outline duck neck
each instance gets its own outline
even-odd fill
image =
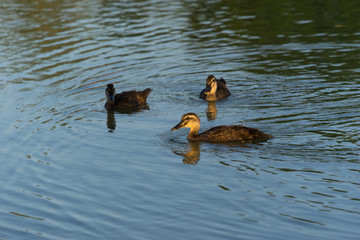
[[[197,125],[193,125],[190,130],[188,137],[189,140],[193,140],[197,137],[199,132],[200,126],[198,123]]]
[[[216,80],[211,84],[211,88],[209,92],[207,93],[206,100],[211,101],[213,101],[218,100],[216,98],[217,84]]]
[[[211,87],[210,94],[216,94],[217,88],[218,87],[217,84],[217,80],[213,80],[215,81],[211,84]]]

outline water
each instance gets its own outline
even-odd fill
[[[358,223],[360,219],[359,94],[360,21],[358,15],[360,5],[358,1],[211,1],[15,1],[5,0],[0,3],[0,104],[1,158],[0,239],[301,239],[358,239]],[[203,130],[220,124],[244,124],[274,135],[274,139],[256,144],[229,144],[187,143],[187,129],[169,132],[185,112],[195,112],[200,116]],[[148,99],[149,109],[131,113],[108,113],[104,108],[106,83],[114,82],[118,92],[124,90],[154,88]],[[232,93],[229,99],[211,105],[197,98],[209,74],[225,78]]]

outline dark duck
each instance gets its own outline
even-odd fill
[[[214,76],[214,75],[210,75],[207,77],[206,84],[206,88],[202,90],[200,94],[200,98],[205,100],[212,101],[220,100],[227,97],[231,95],[231,94],[226,85],[226,81],[222,78],[217,80]]]
[[[188,140],[193,141],[219,142],[235,142],[239,141],[242,142],[252,140],[266,140],[272,138],[272,136],[254,128],[251,128],[240,125],[225,126],[223,125],[212,128],[199,134],[200,124],[200,120],[198,116],[194,113],[187,113],[182,116],[180,123],[179,123],[171,129],[173,131],[182,128],[191,128],[188,136]]]
[[[128,108],[139,108],[146,105],[146,100],[149,94],[152,90],[153,89],[148,88],[143,91],[134,91],[136,90],[129,91],[125,91],[118,94],[117,95],[113,84],[111,83],[112,84],[108,84],[105,92],[106,94],[107,100],[105,104],[105,108],[109,110],[112,110]]]

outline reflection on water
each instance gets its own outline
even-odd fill
[[[173,153],[177,155],[183,156],[183,163],[185,164],[196,165],[197,163],[200,159],[200,149],[201,143],[198,141],[188,141],[190,142],[186,145],[186,149],[182,150],[174,149],[172,149]]]
[[[116,119],[115,114],[133,114],[141,112],[145,110],[150,110],[149,106],[147,105],[144,106],[132,108],[122,108],[114,110],[106,110],[107,112],[107,127],[109,130],[109,132],[113,132],[116,128]]]
[[[113,110],[107,110],[107,127],[111,133],[112,132],[115,130],[116,126],[115,111]]]
[[[216,102],[214,101],[208,101],[208,107],[206,112],[207,120],[210,121],[215,120],[217,117],[217,111]]]
[[[165,1],[155,0],[123,1],[107,0],[79,1],[39,0],[26,1],[4,0],[0,4],[0,131],[2,135],[0,142],[1,161],[0,239],[169,239],[233,239],[312,239],[354,239],[358,238],[359,206],[359,134],[360,108],[359,93],[360,1],[317,1],[263,0]],[[219,125],[233,123],[260,129],[275,136],[271,141],[254,144],[214,144],[190,142],[179,132],[179,140],[169,137],[172,124],[185,112],[198,112],[200,118],[206,118],[204,130]],[[147,108],[136,111],[116,112],[104,110],[104,86],[111,82],[119,85],[119,92],[134,89],[154,88]],[[231,79],[227,84],[232,94],[227,100],[215,103],[199,100],[198,95],[204,86],[204,77],[210,74]]]
[[[16,215],[22,217],[29,218],[37,220],[41,220],[41,221],[46,219],[31,216],[22,214],[15,212],[10,212],[10,214]]]
[[[171,145],[171,149],[174,154],[178,155],[183,157],[183,164],[195,165],[202,159],[204,161],[208,160],[206,159],[200,158],[201,146],[205,146],[205,151],[210,152],[216,153],[221,151],[226,152],[233,152],[240,153],[244,147],[245,148],[262,147],[266,142],[266,140],[260,140],[258,139],[254,140],[230,142],[211,142],[191,141],[185,140],[188,142],[181,142],[177,139],[171,139],[167,140]],[[230,164],[226,164],[224,161],[220,161],[220,163],[225,165],[230,166]],[[284,169],[278,169],[283,170]]]

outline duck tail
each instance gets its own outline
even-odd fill
[[[257,129],[253,128],[248,128],[250,129],[249,133],[254,136],[254,139],[269,139],[273,138],[273,136],[269,134],[263,132]]]
[[[221,77],[221,79],[219,81],[226,85],[226,83],[225,79]]]
[[[151,88],[149,88],[145,89],[143,92],[142,90],[144,98],[146,99],[152,90]]]
[[[264,138],[267,139],[271,139],[274,137],[272,135],[264,133]]]

